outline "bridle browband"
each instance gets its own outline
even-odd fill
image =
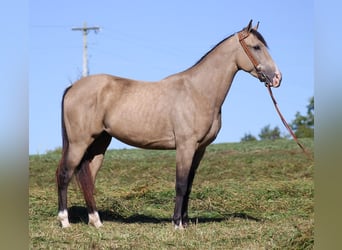
[[[265,85],[266,87],[271,86],[272,88],[273,84],[272,82],[266,74],[259,69],[259,64],[258,62],[249,49],[247,45],[244,40],[246,38],[250,35],[250,32],[245,30],[238,32],[238,38],[241,45],[248,57],[252,63],[259,77],[259,79],[261,82],[265,82]]]

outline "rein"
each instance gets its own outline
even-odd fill
[[[271,88],[270,84],[265,83],[267,88],[274,105],[277,112],[280,118],[284,125],[287,129],[297,144],[302,150],[305,155],[306,155],[308,159],[312,160],[312,156],[308,153],[304,146],[300,143],[298,139],[291,128],[288,124],[284,117],[280,111],[280,110],[275,99],[272,91]]]
[[[244,39],[248,37],[250,33],[245,30],[238,32],[238,34],[239,42],[255,68],[258,74],[258,75],[262,76],[265,81],[265,85],[267,88],[274,105],[277,112],[280,118],[284,125],[291,135],[297,144],[302,150],[305,155],[306,155],[308,159],[312,160],[312,156],[308,153],[304,146],[300,143],[298,139],[286,121],[279,108],[272,91],[271,89],[272,85],[272,82],[266,74],[258,69],[259,64],[247,46],[244,40]]]

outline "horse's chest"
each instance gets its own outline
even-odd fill
[[[221,113],[218,113],[211,122],[211,124],[207,130],[207,131],[204,135],[202,141],[201,139],[201,144],[209,144],[213,141],[214,141],[217,136],[218,132],[220,131],[221,125]]]

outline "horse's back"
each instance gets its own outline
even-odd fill
[[[74,83],[71,87],[66,94],[64,98],[64,109],[72,109],[76,108],[89,110],[89,108],[96,106],[100,108],[105,108],[103,107],[99,107],[105,100],[109,98],[113,101],[119,99],[124,96],[128,89],[132,87],[132,85],[137,85],[137,81],[115,76],[104,74],[100,74],[96,75],[93,75],[82,78]]]

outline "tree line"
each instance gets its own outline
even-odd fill
[[[299,112],[296,113],[293,121],[289,124],[291,128],[294,132],[297,138],[314,138],[314,97],[311,97],[307,106],[307,111],[305,115],[303,115]],[[261,130],[259,134],[258,134],[259,140],[274,140],[284,138],[288,138],[288,136],[282,136],[279,128],[280,127],[276,126],[272,129],[270,125],[265,125]],[[245,133],[245,135],[241,138],[241,142],[250,141],[254,141],[258,140],[256,136],[255,136],[250,133]]]

